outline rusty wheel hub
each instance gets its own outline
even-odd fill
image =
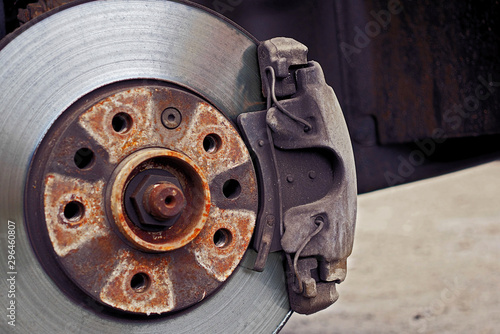
[[[101,303],[119,310],[144,314],[169,312],[183,309],[201,301],[218,288],[233,272],[244,255],[252,236],[257,210],[256,178],[249,154],[237,131],[223,115],[203,99],[187,91],[157,83],[143,85],[130,84],[127,88],[111,86],[84,98],[66,111],[54,124],[38,149],[29,178],[28,202],[36,207],[28,217],[28,224],[33,233],[44,231],[47,240],[33,245],[39,252],[52,252],[60,267],[78,287]]]
[[[190,159],[184,154],[165,149],[155,148],[147,148],[134,153],[129,156],[118,165],[112,178],[112,185],[108,189],[107,203],[109,203],[112,219],[118,229],[134,247],[147,252],[160,252],[174,250],[185,246],[195,238],[202,230],[209,215],[211,207],[209,186],[203,171]]]

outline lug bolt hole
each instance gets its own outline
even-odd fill
[[[132,119],[130,115],[122,112],[115,115],[112,120],[112,127],[115,132],[120,133],[125,133],[131,129],[132,125]]]
[[[215,153],[220,149],[222,142],[222,141],[219,135],[215,134],[209,134],[204,138],[203,143],[203,147],[206,152],[211,154]]]
[[[77,222],[83,218],[85,211],[83,204],[77,201],[71,201],[65,205],[63,212],[64,217],[70,222]]]
[[[94,154],[92,150],[88,148],[80,148],[75,154],[73,159],[76,166],[80,169],[85,169],[90,167],[94,160]]]
[[[227,229],[223,228],[216,231],[213,237],[213,241],[216,247],[220,248],[224,248],[228,246],[231,243],[232,239],[232,235],[230,231]]]
[[[139,293],[145,291],[149,288],[150,284],[150,280],[149,276],[145,273],[136,273],[132,278],[130,282],[130,286],[134,291]]]
[[[225,197],[229,199],[235,199],[240,195],[241,191],[241,186],[239,182],[237,180],[233,179],[228,179],[224,184],[222,190]]]

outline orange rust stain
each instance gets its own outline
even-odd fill
[[[205,193],[204,209],[195,217],[205,222],[205,227],[197,226],[192,229],[179,229],[176,233],[156,235],[159,244],[155,245],[157,251],[172,251],[164,254],[155,254],[136,251],[127,245],[123,245],[132,255],[132,265],[109,281],[113,284],[106,293],[113,300],[108,304],[118,308],[125,307],[128,311],[144,313],[157,307],[166,311],[172,304],[165,305],[165,296],[170,296],[170,290],[164,285],[155,287],[139,294],[130,288],[130,279],[137,269],[149,274],[154,284],[164,282],[170,278],[151,271],[161,269],[168,275],[170,268],[167,270],[168,261],[153,260],[163,257],[176,256],[177,269],[182,273],[191,273],[195,278],[197,271],[206,276],[206,270],[200,267],[193,254],[187,251],[197,247],[209,256],[213,269],[227,278],[243,255],[249,241],[247,230],[253,228],[252,222],[244,219],[236,219],[224,210],[220,210],[221,219],[211,217],[211,211],[218,209],[210,203],[210,190],[204,174],[208,171],[189,160],[189,164],[202,179],[199,183]],[[135,124],[141,121],[150,97],[161,91],[175,100],[176,94],[172,89],[153,89],[131,89],[99,102],[92,109],[97,115],[91,119],[94,128],[97,132],[102,130],[102,126],[110,126],[113,115],[122,108],[119,104],[132,108],[131,113]],[[111,133],[112,137],[111,141],[117,141],[122,158],[145,145],[151,146],[157,144],[161,146],[168,142],[175,147],[174,132],[165,131],[161,124],[153,124],[150,132],[141,132],[135,126],[126,133]],[[232,137],[238,135],[234,129],[213,114],[216,110],[206,103],[202,103],[201,111],[204,115],[198,123],[200,127],[211,126],[215,129],[222,129],[223,146],[229,153],[229,158],[247,154],[246,151],[241,151],[240,142]],[[214,246],[213,235],[217,229],[225,227],[233,233],[233,241],[223,249]],[[185,299],[183,294],[176,295],[176,300],[191,300],[195,298],[199,301],[215,287],[203,289],[203,294],[192,292],[197,288],[203,286],[202,282],[192,287],[178,288],[186,294]],[[134,234],[140,230],[134,225],[132,226],[122,211],[118,216],[118,221],[123,222],[122,229],[128,228],[133,232],[138,244],[144,245],[144,240]],[[195,111],[192,104],[181,100],[177,102],[180,109],[184,105],[192,110],[183,114],[183,122],[189,123]],[[189,242],[194,235],[199,237],[182,249],[172,246],[160,244],[165,240]],[[171,155],[188,162],[182,153],[172,151]],[[116,260],[121,263],[131,255],[121,255]],[[179,128],[174,131],[182,136],[186,128]],[[103,211],[101,204],[95,204],[96,211]],[[134,94],[144,94],[138,97],[126,96]],[[100,246],[105,251],[112,251],[104,247],[105,243]],[[164,135],[156,135],[157,131],[163,131]],[[106,108],[114,103],[116,108]],[[115,142],[105,141],[107,146]],[[157,109],[155,117],[162,111]],[[122,200],[114,196],[113,201]],[[170,103],[171,99],[163,99]]]
[[[169,311],[174,307],[173,302],[173,294],[171,281],[167,270],[164,270],[170,261],[168,257],[159,257],[142,255],[138,253],[125,252],[120,258],[121,264],[115,268],[116,273],[109,279],[107,284],[100,292],[99,296],[102,301],[109,305],[132,312],[141,313],[160,313]],[[144,289],[134,289],[130,283],[132,279],[138,272],[147,275],[148,283]]]
[[[104,214],[101,203],[103,188],[103,183],[99,182],[92,184],[51,174],[46,176],[45,182],[44,203],[44,209],[46,225],[52,244],[59,255],[63,255],[70,251],[72,245],[77,245],[81,242],[91,238],[90,231],[102,231],[100,233],[105,230],[104,219]],[[72,220],[65,217],[64,212],[66,205],[73,201],[78,201],[83,207],[82,216],[77,220]]]
[[[174,226],[167,230],[159,232],[153,232],[145,231],[138,227],[124,215],[122,203],[122,193],[118,191],[114,191],[113,203],[119,204],[112,204],[112,210],[117,218],[116,222],[121,232],[125,234],[126,238],[140,248],[145,250],[154,251],[162,251],[168,249],[174,249],[182,247],[196,237],[207,218],[210,205],[208,201],[209,193],[209,188],[207,183],[201,175],[198,184],[203,185],[206,194],[204,210],[208,212],[201,211],[188,219],[181,216],[180,220]],[[197,166],[187,157],[175,151],[159,149],[151,149],[138,152],[133,164],[124,166],[114,183],[114,189],[118,189],[122,188],[131,172],[140,165],[152,158],[165,157],[174,158],[179,160],[194,170]]]

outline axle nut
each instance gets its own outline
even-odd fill
[[[143,195],[143,204],[146,211],[158,220],[162,221],[170,219],[178,215],[186,207],[186,200],[181,190],[175,185],[169,182],[162,183],[158,183],[150,186]]]

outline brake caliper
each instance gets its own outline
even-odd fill
[[[307,60],[307,48],[302,44],[290,38],[275,38],[259,43],[258,54],[263,93],[267,100],[267,110],[241,114],[238,119],[239,125],[248,146],[252,152],[259,177],[260,205],[253,246],[258,252],[254,270],[263,271],[269,252],[284,251],[288,290],[291,308],[298,313],[310,314],[326,308],[338,299],[335,284],[342,282],[346,275],[346,259],[352,251],[356,212],[356,184],[354,160],[348,132],[339,103],[331,87],[326,84],[320,64]]]

